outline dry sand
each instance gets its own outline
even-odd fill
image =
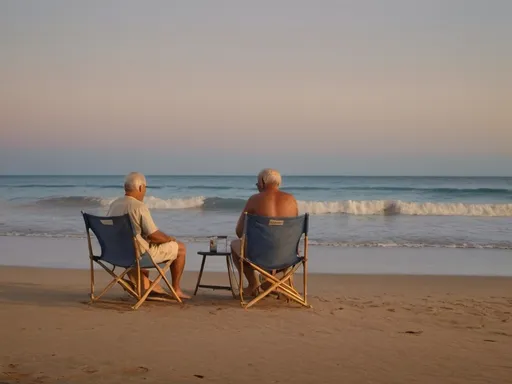
[[[512,278],[488,277],[323,275],[310,275],[310,310],[270,298],[248,310],[243,310],[228,292],[203,290],[185,304],[152,302],[144,304],[138,311],[131,311],[128,300],[119,305],[105,304],[88,305],[88,271],[3,267],[0,271],[0,383],[9,383],[209,383],[512,383]],[[227,278],[225,274],[205,273],[203,283],[223,283]],[[183,285],[190,293],[198,273],[186,273]],[[120,289],[115,289],[109,298],[128,298]],[[103,271],[98,283],[107,281]]]

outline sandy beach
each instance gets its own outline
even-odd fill
[[[291,1],[287,2],[139,1],[1,1],[0,7],[0,384],[196,384],[512,384],[512,53],[512,1]],[[135,243],[152,261],[171,268],[175,281],[160,287],[176,293],[163,301],[159,290],[136,310],[129,286],[114,285],[100,302],[91,303],[91,258],[130,267],[136,260]],[[308,292],[306,307],[272,293],[246,310],[228,285],[256,292],[254,275],[240,284],[238,271],[229,275],[231,252],[254,263],[255,269],[284,271],[301,266],[292,282],[299,293]],[[99,263],[94,265],[96,296],[113,280]],[[126,274],[138,292],[149,285]],[[245,249],[229,245],[243,237]],[[194,295],[199,273],[203,287]],[[118,276],[128,271],[112,266]],[[213,253],[204,263],[201,253]],[[302,287],[306,270],[309,286]],[[281,283],[292,281],[284,272]]]
[[[313,309],[305,309],[273,299],[265,299],[261,305],[244,311],[228,292],[203,290],[185,304],[148,302],[137,311],[131,310],[127,295],[120,289],[114,289],[109,298],[126,300],[120,304],[88,304],[88,274],[86,270],[15,267],[0,267],[0,310],[1,316],[0,381],[7,383],[111,383],[125,382],[189,383],[288,383],[512,383],[512,365],[510,355],[512,348],[512,279],[507,277],[352,275],[312,274],[310,280],[310,299]],[[225,283],[226,274],[210,272],[205,274],[203,282]],[[183,287],[194,287],[197,272],[186,272]],[[98,284],[106,283],[106,273],[101,273]]]

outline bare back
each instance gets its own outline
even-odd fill
[[[295,198],[291,194],[275,189],[269,189],[261,192],[250,197],[243,211],[255,215],[271,217],[293,217],[298,216],[298,206]],[[240,238],[241,236],[243,225],[243,216],[241,216],[237,224],[237,234]]]
[[[274,217],[278,216],[285,217],[292,217],[298,215],[298,209],[296,200],[292,195],[278,190],[270,190],[261,192],[252,196],[249,200],[246,208],[247,212],[256,215]]]

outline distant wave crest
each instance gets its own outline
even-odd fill
[[[52,197],[44,198],[37,200],[35,204],[39,206],[46,207],[78,207],[89,208],[107,205],[115,199],[106,199],[99,197],[73,196],[67,196],[65,197]]]
[[[456,203],[422,203],[398,201],[378,200],[361,201],[351,200],[345,201],[324,202],[316,201],[299,201],[299,210],[302,212],[308,212],[312,214],[331,214],[368,215],[410,215],[433,216],[474,216],[505,217],[512,216],[512,204],[478,204]]]
[[[512,196],[512,189],[486,188],[426,188],[404,187],[375,187],[356,186],[352,187],[341,187],[340,190],[368,191],[376,191],[417,192],[434,193],[454,195],[480,195],[484,194],[501,195],[505,195]]]
[[[152,196],[147,196],[144,201],[150,209],[161,210],[183,209],[200,208],[206,210],[238,210],[243,208],[246,200],[233,198],[222,198],[216,197],[206,198],[202,196],[164,199]],[[89,197],[83,196],[68,196],[66,197],[51,197],[38,200],[35,204],[39,206],[48,207],[65,207],[88,208],[108,207],[116,198]]]
[[[458,203],[409,202],[398,200],[394,201],[386,200],[343,200],[341,201],[298,201],[299,211],[303,213],[307,212],[314,215],[336,214],[355,215],[408,215],[431,216],[472,216],[495,217],[512,217],[512,204],[480,204]],[[198,209],[214,211],[237,211],[243,209],[246,200],[234,198],[206,197],[202,196],[164,199],[152,196],[147,196],[145,202],[150,209],[160,210],[185,209]],[[106,207],[115,199],[111,198],[76,196],[54,197],[41,199],[35,203],[40,206],[51,207],[75,207],[79,208]]]

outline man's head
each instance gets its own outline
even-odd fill
[[[280,173],[274,169],[266,168],[261,171],[258,175],[257,187],[260,192],[267,189],[272,188],[276,189],[280,187],[282,179]]]
[[[138,200],[143,201],[144,197],[146,193],[146,180],[143,174],[136,172],[132,172],[126,176],[124,185],[125,193],[126,195],[137,199]]]

